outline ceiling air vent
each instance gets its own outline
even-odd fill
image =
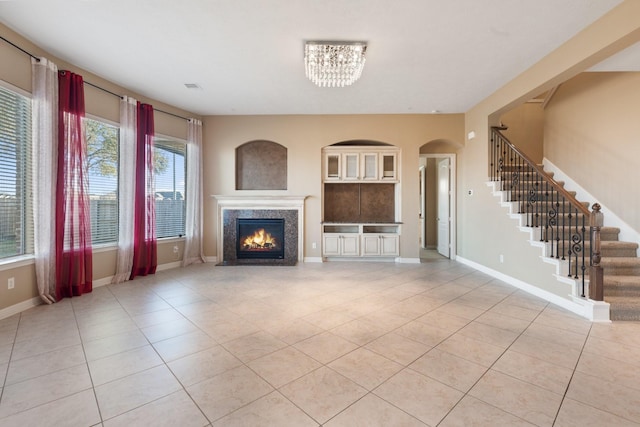
[[[188,89],[201,89],[201,88],[198,84],[194,83],[185,83],[184,86]]]

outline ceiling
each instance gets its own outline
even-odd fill
[[[32,0],[28,1],[0,1],[0,22],[54,55],[132,91],[199,115],[299,114],[369,114],[458,113],[466,111],[621,2],[616,0],[236,0]],[[319,88],[305,78],[303,62],[304,40],[337,40],[368,41],[367,60],[361,79],[351,86],[343,88]],[[188,83],[198,84],[198,89],[185,88]]]

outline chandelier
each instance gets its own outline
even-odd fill
[[[348,86],[355,82],[361,75],[365,61],[366,43],[362,42],[331,42],[307,41],[305,44],[305,69],[306,75],[312,82],[321,87],[341,87]]]

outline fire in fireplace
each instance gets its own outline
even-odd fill
[[[236,255],[238,259],[255,259],[259,258],[272,259],[280,259],[284,258],[284,219],[244,218],[238,218],[236,222],[237,226],[236,243]]]

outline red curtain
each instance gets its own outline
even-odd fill
[[[137,127],[135,189],[134,234],[134,245],[133,264],[130,279],[155,273],[157,265],[157,244],[155,228],[155,192],[153,188],[153,152],[154,122],[153,109],[151,105],[138,103],[137,110]]]
[[[87,157],[83,121],[85,114],[83,77],[67,71],[58,71],[59,89],[58,168],[57,174],[55,223],[56,241],[56,299],[81,295],[92,290],[92,261],[90,207],[88,188]]]

